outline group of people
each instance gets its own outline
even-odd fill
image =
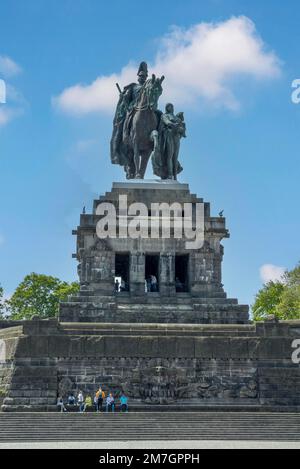
[[[145,292],[158,292],[158,283],[157,279],[155,275],[150,275],[149,277],[145,279]]]
[[[146,293],[151,292],[158,292],[158,281],[155,275],[149,275],[145,280],[145,291]],[[117,278],[115,281],[115,292],[128,291],[127,285],[123,279],[121,279],[121,283]],[[176,292],[184,292],[186,287],[186,286],[177,276],[175,282]]]
[[[145,292],[158,292],[158,281],[155,275],[149,275],[145,280]],[[115,280],[114,286],[114,290],[116,293],[124,291],[128,291],[128,287],[126,282],[121,278],[121,282],[117,277]]]
[[[62,396],[58,396],[57,403],[58,408],[60,412],[66,412],[72,408],[77,407],[79,412],[86,412],[87,409],[91,409],[94,407],[97,412],[102,412],[105,407],[106,412],[115,412],[116,403],[114,398],[113,393],[108,393],[107,397],[104,390],[100,386],[93,398],[88,394],[84,397],[83,393],[81,389],[75,397],[73,393],[70,393],[67,399],[66,405]],[[123,391],[119,398],[119,410],[122,412],[128,412],[128,398]]]

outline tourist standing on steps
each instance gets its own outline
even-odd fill
[[[77,403],[79,407],[79,412],[83,412],[84,408],[84,399],[82,391],[79,391],[79,393],[77,397]]]
[[[109,412],[110,409],[113,413],[115,409],[115,407],[114,398],[112,394],[113,393],[110,393],[107,398],[106,401],[106,412]]]
[[[94,396],[94,406],[97,413],[98,410],[98,400],[97,391]]]
[[[67,410],[65,406],[64,405],[63,399],[62,396],[59,396],[57,400],[57,405],[61,413],[62,412],[66,412]]]
[[[102,411],[102,407],[103,401],[105,397],[105,394],[101,387],[100,386],[96,394],[97,400],[97,412]]]
[[[115,292],[119,292],[120,284],[117,278],[115,281],[114,287],[115,291]]]

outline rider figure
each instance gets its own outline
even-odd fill
[[[126,143],[127,145],[135,106],[139,99],[142,90],[147,80],[148,74],[147,62],[141,62],[138,71],[138,83],[132,83],[124,87],[123,91],[120,94],[113,123],[113,132],[111,142],[111,160],[113,164],[120,164],[126,167],[131,163],[127,160]]]
[[[129,136],[131,124],[132,122],[132,118],[134,114],[134,110],[140,98],[141,93],[147,80],[148,74],[148,70],[146,62],[141,62],[138,72],[138,83],[132,83],[124,88],[123,95],[124,102],[127,109],[124,125],[123,132],[123,140],[126,144]]]

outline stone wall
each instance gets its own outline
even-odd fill
[[[5,361],[0,364],[2,380],[5,385],[5,397],[2,409],[6,411],[21,410],[55,410],[56,396],[60,391],[66,396],[69,391],[77,392],[80,388],[84,393],[94,393],[98,386],[102,385],[106,391],[112,391],[117,395],[123,389],[128,393],[131,405],[139,407],[160,406],[164,409],[174,405],[180,408],[190,405],[198,409],[213,405],[227,407],[259,408],[267,410],[300,409],[300,365],[291,361],[293,339],[300,337],[300,321],[243,325],[112,324],[63,324],[51,320],[26,322],[21,326],[0,331],[0,338],[6,342],[8,353]]]
[[[248,405],[258,404],[258,395],[257,364],[249,360],[240,361],[209,359],[183,358],[107,357],[92,357],[79,360],[62,358],[57,362],[59,385],[60,389],[71,389],[74,393],[80,389],[85,393],[93,394],[100,384],[106,392],[111,391],[117,397],[122,389],[129,397],[130,401],[140,405],[147,404],[159,404],[166,405],[170,404],[191,405],[225,403],[239,405]]]

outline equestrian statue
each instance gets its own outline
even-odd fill
[[[124,87],[123,92],[118,84],[119,98],[113,122],[113,130],[110,147],[111,163],[123,166],[127,179],[143,179],[145,174],[148,162],[151,157],[154,174],[164,179],[177,179],[177,175],[182,169],[178,159],[181,138],[186,136],[184,132],[186,128],[182,111],[174,116],[174,107],[170,102],[166,106],[166,112],[162,113],[158,108],[158,100],[163,91],[162,84],[165,76],[158,78],[153,74],[148,80],[148,68],[146,62],[141,62],[138,71],[138,83],[132,83]]]

